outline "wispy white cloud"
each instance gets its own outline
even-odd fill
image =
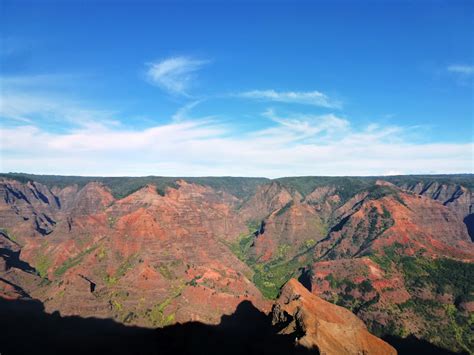
[[[439,173],[472,172],[474,144],[470,142],[462,143],[438,143],[422,144],[412,138],[412,128],[373,123],[361,128],[353,126],[349,118],[336,114],[317,115],[279,112],[269,109],[263,113],[266,124],[256,129],[242,131],[230,121],[225,124],[215,118],[195,118],[191,111],[201,101],[192,101],[176,112],[167,123],[132,129],[116,120],[116,112],[90,107],[86,104],[42,91],[30,90],[28,80],[11,78],[8,89],[0,93],[0,171],[22,171],[36,173],[91,175],[226,175],[275,177],[293,175],[378,175],[401,171],[405,173]],[[38,84],[46,78],[36,77]]]
[[[66,128],[62,126],[73,126],[77,127],[107,125],[117,126],[120,122],[113,118],[116,113],[116,111],[93,108],[78,100],[72,100],[59,93],[59,88],[67,84],[66,82],[76,76],[70,75],[34,75],[32,76],[20,76],[0,77],[2,88],[0,95],[0,122],[13,123],[20,123],[39,124],[44,126],[49,124],[54,125],[58,128]]]
[[[209,61],[195,59],[189,57],[180,56],[176,57],[171,57],[158,62],[148,63],[147,78],[152,83],[171,93],[184,95],[188,95],[187,91],[195,78],[195,72],[202,68]]]
[[[471,172],[474,143],[439,143],[421,144],[404,138],[407,128],[373,125],[359,129],[352,127],[349,120],[335,116],[283,116],[267,113],[272,120],[272,126],[254,131],[235,134],[235,127],[208,120],[188,120],[173,122],[139,130],[132,130],[121,127],[105,126],[100,129],[93,127],[82,127],[63,132],[52,132],[31,124],[0,128],[0,170],[5,171],[24,171],[38,173],[93,175],[169,175],[174,176],[211,175],[265,176],[272,177],[293,175],[378,175],[400,170],[405,173],[438,173]]]
[[[328,108],[339,108],[343,105],[338,101],[330,99],[327,95],[318,91],[309,91],[305,92],[301,91],[292,91],[280,92],[273,90],[254,90],[238,93],[236,96],[244,98],[267,101],[270,101],[286,103],[293,103],[310,105]]]
[[[202,102],[202,100],[196,100],[190,102],[179,108],[176,112],[172,117],[173,121],[179,122],[184,120],[189,119],[189,114],[191,110]]]
[[[472,65],[451,65],[446,69],[450,72],[459,74],[467,76],[473,75],[474,73],[474,66]]]
[[[78,102],[71,101],[58,96],[54,98],[47,95],[28,93],[9,92],[0,95],[0,117],[1,121],[14,121],[34,124],[36,122],[43,125],[50,123],[60,126],[60,123],[76,126],[118,125],[119,121],[113,119],[114,111],[89,108]]]
[[[314,136],[323,133],[332,134],[346,132],[350,125],[349,121],[333,114],[319,115],[297,114],[292,113],[291,115],[285,116],[277,115],[273,109],[268,109],[262,115],[279,124],[279,127],[290,132],[295,132],[304,136]]]

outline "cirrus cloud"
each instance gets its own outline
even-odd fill
[[[188,95],[187,91],[195,78],[195,72],[202,68],[209,61],[182,56],[168,58],[157,62],[148,63],[148,69],[146,73],[148,80],[152,83],[173,94]]]
[[[243,131],[237,122],[219,120],[218,116],[193,117],[191,110],[202,101],[192,101],[177,111],[166,123],[156,124],[140,129],[116,120],[116,112],[89,107],[81,102],[68,100],[62,96],[49,96],[45,92],[27,89],[22,85],[29,80],[13,80],[0,97],[0,171],[19,171],[44,174],[129,176],[138,175],[199,176],[209,175],[258,176],[274,177],[302,175],[382,175],[395,170],[406,174],[472,172],[474,144],[470,142],[446,143],[434,142],[421,144],[412,137],[414,128],[373,123],[360,127],[354,126],[349,118],[334,113],[319,115],[292,112],[283,114],[268,108],[259,118],[263,124]]]
[[[338,101],[330,99],[326,94],[318,91],[286,91],[264,90],[252,90],[239,93],[236,96],[243,98],[265,101],[271,101],[285,103],[292,103],[310,105],[328,108],[341,108],[342,104]]]
[[[0,128],[0,171],[22,171],[37,173],[117,176],[121,175],[216,176],[261,176],[272,177],[306,175],[380,175],[390,171],[399,171],[405,174],[471,172],[474,143],[417,143],[404,138],[407,128],[399,127],[369,126],[358,129],[352,127],[349,121],[330,115],[308,117],[300,116],[276,116],[272,126],[235,135],[235,127],[222,124],[214,120],[190,120],[168,123],[143,129],[125,129],[121,127],[105,126],[100,129],[86,126],[72,129],[66,132],[51,132],[31,124]]]
[[[464,75],[469,76],[474,74],[474,66],[472,65],[451,65],[446,69],[450,72],[451,72]]]

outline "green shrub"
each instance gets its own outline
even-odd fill
[[[48,273],[48,269],[49,269],[52,263],[51,259],[46,255],[40,255],[36,258],[35,267],[38,273],[41,278],[46,278]]]
[[[362,281],[358,286],[359,291],[363,293],[364,294],[374,291],[374,288],[370,280],[366,279],[367,280]]]
[[[281,208],[276,212],[276,216],[278,216],[282,215],[289,210],[294,203],[293,201],[290,201],[287,203]]]
[[[164,263],[158,266],[158,270],[162,276],[169,280],[171,280],[175,278],[173,271],[169,269],[169,267],[165,264]]]
[[[63,275],[67,270],[81,263],[84,257],[88,254],[95,250],[99,246],[93,246],[81,252],[77,255],[73,257],[68,259],[59,267],[54,272],[55,276],[59,277]]]

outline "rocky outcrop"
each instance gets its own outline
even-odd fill
[[[40,288],[41,280],[36,270],[26,262],[22,260],[20,256],[21,250],[21,246],[12,239],[5,230],[0,231],[0,298],[11,300],[18,299],[30,299],[29,292],[34,289]]]
[[[428,197],[432,199],[441,202],[443,205],[447,206],[457,214],[462,219],[471,214],[474,213],[474,193],[464,186],[457,184],[439,183],[441,182],[432,181],[434,182],[419,182],[415,184],[401,184],[400,187],[406,191],[412,192],[419,195]]]
[[[113,203],[115,199],[108,188],[101,184],[96,182],[90,182],[78,191],[74,185],[71,190],[68,187],[58,193],[62,202],[63,200],[63,210],[72,215],[88,215],[95,214],[102,211]]]
[[[272,213],[281,209],[290,204],[295,200],[301,200],[301,195],[297,193],[295,194],[290,191],[278,182],[275,181],[258,187],[254,195],[248,200],[247,200],[239,211],[245,220],[262,220],[268,217]]]
[[[466,227],[471,240],[474,241],[474,191],[471,190],[459,184],[452,184],[435,182],[419,182],[415,184],[400,184],[400,187],[405,190],[418,194],[422,196],[426,196],[442,203],[449,208],[462,219]]]
[[[373,354],[388,355],[397,353],[395,349],[382,340],[369,333],[364,323],[348,310],[330,303],[312,294],[293,278],[282,289],[280,296],[272,310],[273,322],[276,326],[283,325],[282,334],[295,334],[296,343],[310,349],[317,349],[320,354]]]
[[[375,250],[381,250],[385,247],[398,243],[402,245],[410,245],[412,255],[421,249],[425,254],[449,256],[466,260],[474,260],[474,246],[471,241],[462,219],[453,211],[442,204],[429,198],[405,193],[397,188],[389,187],[383,185],[372,190],[368,196],[351,208],[341,207],[348,211],[339,217],[337,224],[332,228],[326,239],[318,243],[315,249],[316,258],[322,260],[329,260],[345,258],[352,258],[366,255]]]
[[[56,214],[60,207],[59,199],[45,186],[34,182],[28,182],[24,184],[14,180],[0,180],[0,212],[0,226],[5,229],[18,229],[18,234],[32,236],[37,235],[42,236],[50,234],[54,229],[56,225]]]

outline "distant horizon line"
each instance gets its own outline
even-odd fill
[[[0,172],[0,177],[3,175],[21,175],[25,176],[60,177],[68,177],[75,178],[73,177],[88,178],[149,178],[153,177],[160,178],[177,178],[175,179],[184,178],[236,178],[259,179],[275,180],[287,178],[364,178],[372,178],[395,177],[406,177],[410,176],[415,177],[428,176],[426,177],[453,176],[461,176],[459,175],[467,176],[474,175],[474,172],[439,173],[423,173],[403,174],[359,175],[289,175],[272,178],[263,176],[251,176],[229,175],[181,175],[182,176],[174,175],[98,175],[75,175],[53,174],[30,173],[24,172]]]

